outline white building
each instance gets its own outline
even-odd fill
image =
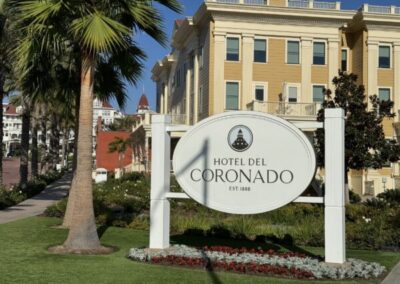
[[[3,104],[3,150],[5,156],[13,155],[18,148],[20,144],[21,140],[22,126],[22,121],[21,117],[19,113],[20,111],[20,107],[16,107],[10,104]]]
[[[96,128],[98,118],[101,117],[102,119],[102,125],[106,126],[112,124],[116,118],[120,118],[123,117],[123,114],[114,108],[107,102],[103,102],[97,99],[96,98],[93,102],[93,124],[94,136],[95,134],[95,126]]]

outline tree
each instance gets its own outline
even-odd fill
[[[161,28],[162,19],[159,13],[153,6],[153,1],[145,0],[141,1],[133,0],[114,1],[106,0],[95,1],[53,0],[44,1],[36,0],[9,0],[10,6],[15,5],[19,10],[17,21],[27,33],[23,45],[20,49],[20,59],[18,64],[24,66],[29,61],[32,42],[41,42],[41,51],[58,49],[64,42],[70,42],[79,45],[81,65],[79,128],[78,145],[77,149],[79,158],[77,163],[75,189],[77,197],[68,237],[59,251],[70,252],[89,252],[94,253],[104,251],[100,244],[96,229],[93,209],[92,194],[92,137],[93,93],[95,85],[95,69],[101,67],[101,61],[113,62],[117,65],[119,78],[135,83],[139,74],[137,67],[141,66],[140,58],[137,57],[138,49],[132,39],[132,33],[138,29],[143,30],[159,42],[165,43],[165,35]],[[159,3],[176,11],[180,11],[180,6],[176,0],[158,0]]]
[[[129,116],[127,115],[120,118],[116,118],[112,124],[108,125],[108,128],[112,131],[132,131],[133,127],[137,122],[137,121],[133,116]]]
[[[108,149],[109,153],[112,153],[117,152],[118,154],[119,169],[120,173],[120,178],[123,174],[123,169],[122,164],[124,157],[124,155],[131,142],[129,138],[128,139],[124,139],[120,137],[115,137],[114,141],[113,141],[109,144]]]
[[[385,118],[392,118],[396,115],[392,112],[393,108],[393,102],[381,100],[375,95],[369,97],[370,108],[368,108],[364,85],[357,85],[357,75],[353,74],[341,73],[332,80],[335,87],[335,95],[333,98],[329,89],[325,93],[325,99],[318,114],[318,121],[324,121],[324,110],[327,108],[343,108],[345,113],[345,181],[348,201],[348,174],[351,169],[358,170],[362,170],[370,168],[378,169],[383,167],[388,162],[397,162],[400,157],[400,146],[395,140],[389,139],[385,139],[382,123]],[[316,146],[319,165],[323,167],[324,163],[324,130],[318,129],[316,133]]]

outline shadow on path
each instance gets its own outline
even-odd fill
[[[22,202],[19,204],[0,211],[0,224],[2,224],[42,214],[48,206],[52,205],[66,196],[69,190],[71,184],[72,178],[72,173],[68,172],[60,179],[52,183],[45,188],[42,192],[35,196]]]

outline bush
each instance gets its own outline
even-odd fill
[[[50,172],[45,175],[41,175],[35,179],[29,180],[27,184],[24,187],[20,186],[14,186],[9,189],[4,188],[0,188],[0,210],[17,204],[23,201],[36,195],[45,189],[47,185],[62,177],[63,172]]]
[[[315,246],[324,246],[324,209],[322,205],[304,204],[290,204],[270,212],[254,215],[237,215],[227,214],[209,209],[191,200],[171,200],[171,234],[188,234],[222,238],[245,239],[258,242],[272,242],[292,246],[300,245]],[[111,179],[104,183],[94,185],[93,190],[96,220],[98,225],[110,225],[148,230],[149,226],[150,185],[150,176],[136,173],[126,175],[120,180]],[[400,249],[400,209],[392,206],[398,198],[397,193],[385,193],[385,194],[368,202],[349,204],[346,208],[346,224],[347,244],[349,248],[364,249]],[[59,216],[64,215],[66,200],[61,203],[49,208],[45,213],[50,216]],[[173,178],[171,184],[171,190],[178,192],[182,190]],[[354,203],[358,201],[358,196],[354,194],[352,198]]]

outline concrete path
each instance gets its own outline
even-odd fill
[[[388,275],[381,283],[382,284],[399,284],[400,282],[400,261],[391,271]]]
[[[0,211],[0,224],[2,224],[26,218],[42,214],[46,208],[66,196],[71,184],[72,177],[72,173],[67,173],[60,179],[47,186],[42,192],[30,199],[28,199],[19,204]]]

